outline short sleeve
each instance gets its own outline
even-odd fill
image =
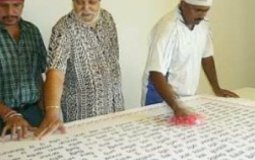
[[[203,55],[203,58],[209,57],[213,55],[214,53],[213,44],[212,39],[212,35],[211,30],[209,30],[207,36],[207,40],[205,48]]]
[[[174,48],[175,42],[174,42],[172,37],[174,36],[172,33],[171,27],[169,27],[166,31],[165,27],[163,30],[158,28],[154,28],[151,35],[151,38],[149,50],[149,54],[147,62],[147,67],[146,67],[148,72],[151,71],[156,71],[161,73],[165,76],[168,71],[170,66],[172,54]]]
[[[56,25],[52,30],[52,32],[49,44],[49,51],[47,61],[47,69],[56,69],[61,71],[64,73],[65,73],[67,65],[67,60],[69,59],[71,50],[71,42],[69,34],[67,29],[61,28],[61,25]]]
[[[47,51],[42,38],[40,31],[38,29],[38,42],[37,40],[38,44],[39,58],[40,66],[39,66],[42,73],[45,72],[46,66]]]

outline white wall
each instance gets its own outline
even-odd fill
[[[213,33],[216,66],[220,83],[223,88],[232,89],[237,89],[246,86],[255,87],[255,75],[254,71],[255,65],[254,61],[255,57],[255,44],[254,46],[255,38],[254,40],[255,34],[254,27],[255,21],[253,16],[255,12],[254,10],[255,2],[254,0],[245,0],[245,4],[243,0],[225,0],[223,1],[219,0],[215,0],[212,8],[210,12],[210,18],[211,26]],[[204,75],[202,73],[200,86],[199,91],[201,93],[211,93],[211,90],[206,80]]]
[[[210,14],[213,33],[214,33],[215,56],[218,73],[222,86],[232,89],[234,89],[246,86],[251,86],[255,87],[255,75],[253,70],[255,66],[253,62],[255,48],[254,41],[255,33],[254,31],[255,23],[254,17],[253,19],[255,2],[254,0],[245,0],[246,4],[241,0],[216,0]],[[179,0],[102,0],[102,6],[111,12],[116,22],[119,35],[120,53],[120,61],[122,69],[123,84],[123,88],[125,99],[126,107],[138,107],[140,104],[142,77],[146,59],[147,58],[148,40],[149,33],[153,25],[167,12],[173,9]],[[48,43],[51,29],[58,19],[70,11],[72,7],[72,0],[25,0],[26,4],[23,15],[24,19],[31,21],[39,27],[42,33],[46,46]],[[210,89],[203,75],[202,77],[199,92],[210,92]]]
[[[162,16],[168,12],[174,7],[178,0],[103,0],[103,6],[109,10],[113,15],[117,24],[119,34],[120,52],[120,61],[122,69],[122,73],[123,89],[125,98],[125,102],[126,106],[131,107],[135,107],[140,106],[140,102],[142,87],[142,77],[146,61],[148,51],[148,40],[150,31],[153,26]]]
[[[247,37],[245,40],[247,48],[247,53],[246,60],[248,65],[247,66],[247,70],[250,72],[246,73],[248,76],[247,86],[255,87],[255,71],[254,73],[255,65],[254,61],[255,59],[255,29],[254,31],[255,25],[255,18],[254,20],[255,9],[254,11],[255,1],[253,0],[247,0],[246,3],[247,6],[245,6],[246,12],[246,17],[245,15],[247,29],[246,33]]]
[[[45,45],[47,46],[48,44],[52,26],[56,23],[59,18],[63,16],[71,10],[72,6],[72,1],[70,0],[25,0],[25,6],[23,12],[23,18],[30,21],[39,27],[40,30],[44,39]]]

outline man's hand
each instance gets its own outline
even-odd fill
[[[10,130],[11,133],[11,140],[17,139],[18,140],[26,138],[28,131],[33,131],[35,128],[32,127],[23,117],[19,116],[14,116],[7,119],[6,120],[5,127],[4,127],[1,135],[3,139],[4,138]]]
[[[232,92],[228,90],[223,89],[219,88],[221,89],[214,90],[215,95],[221,97],[228,97],[239,98],[239,96],[233,92]]]
[[[212,56],[205,58],[202,59],[202,65],[205,73],[216,96],[225,97],[232,97],[237,98],[240,97],[236,94],[230,91],[222,89],[219,84],[218,81],[216,73],[215,65],[214,60]]]
[[[59,116],[59,111],[54,109],[52,110],[47,112],[45,117],[39,128],[36,130],[34,134],[36,138],[41,139],[44,137],[49,135],[59,130],[61,133],[65,133],[66,131],[66,130],[62,121]]]
[[[178,107],[175,107],[174,110],[174,114],[175,116],[179,116],[184,117],[189,115],[191,113],[186,109],[185,108],[185,107],[182,103],[178,102],[176,103],[178,103]]]

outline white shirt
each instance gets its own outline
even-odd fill
[[[202,58],[208,57],[213,55],[213,48],[211,36],[209,27],[207,19],[202,21],[191,30],[184,24],[182,16],[178,8],[177,11],[169,13],[162,18],[156,25],[153,29],[150,43],[149,54],[145,71],[144,92],[143,98],[145,97],[148,81],[149,71],[155,71],[160,72],[164,75],[169,74],[168,79],[168,83],[170,83],[175,91],[179,96],[185,96],[194,95],[198,87],[200,73],[201,67],[201,62]]]

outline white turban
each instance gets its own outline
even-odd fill
[[[211,6],[212,5],[212,1],[214,0],[184,0],[185,2],[193,5],[207,6]]]

